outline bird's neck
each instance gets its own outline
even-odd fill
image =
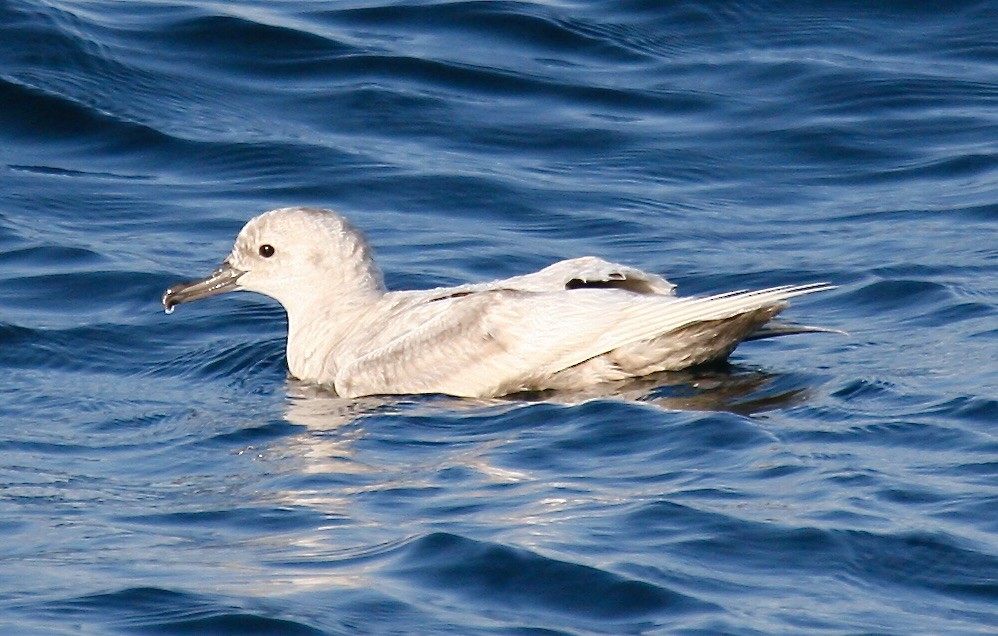
[[[343,346],[355,329],[364,324],[364,316],[385,295],[382,289],[363,289],[348,293],[318,295],[285,305],[288,316],[287,362],[291,374],[302,381],[331,385],[345,353]]]

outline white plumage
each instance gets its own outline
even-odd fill
[[[287,360],[291,374],[302,380],[328,386],[344,397],[380,394],[443,393],[459,396],[492,397],[523,391],[585,388],[601,383],[688,367],[725,358],[742,340],[822,329],[787,326],[763,326],[795,297],[831,288],[820,283],[683,298],[674,295],[674,286],[659,276],[592,257],[563,260],[535,273],[491,282],[417,291],[387,291],[365,238],[342,217],[331,211],[306,208],[281,208],[253,218],[238,235],[234,249],[222,266],[207,278],[172,286],[162,300],[168,312],[177,304],[234,289],[254,290],[279,300],[288,312]]]

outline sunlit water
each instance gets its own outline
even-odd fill
[[[443,2],[11,2],[0,4],[0,535],[0,631],[6,634],[150,633],[399,634],[779,633],[984,634],[998,629],[998,14],[993,2],[923,5],[736,4]],[[482,403],[436,396],[347,401],[286,378],[283,311],[271,301],[246,294],[212,299],[164,315],[158,303],[165,286],[212,270],[245,220],[267,208],[296,204],[335,207],[368,232],[391,287],[425,287],[523,274],[562,258],[592,254],[664,274],[686,294],[827,280],[839,289],[796,301],[787,317],[849,332],[746,344],[726,368],[676,375],[591,400],[546,395]]]

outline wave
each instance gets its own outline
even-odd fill
[[[223,597],[217,597],[153,587],[134,587],[98,594],[94,594],[48,603],[43,611],[46,616],[88,624],[96,624],[128,631],[150,631],[176,633],[204,633],[318,635],[327,632],[309,625],[306,621],[291,620],[273,616],[273,610]]]

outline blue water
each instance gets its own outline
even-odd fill
[[[671,3],[630,0],[582,2],[109,2],[93,0],[8,0],[0,5],[0,488],[0,634],[983,634],[998,631],[998,7],[995,3]],[[833,281],[837,290],[795,301],[787,317],[849,332],[745,344],[725,368],[675,376],[642,395],[573,403],[544,398],[480,403],[439,397],[346,401],[288,379],[283,357],[284,315],[275,302],[247,294],[210,299],[164,316],[158,301],[166,285],[206,273],[224,257],[243,222],[267,208],[300,204],[337,208],[367,232],[392,288],[423,287],[523,274],[562,258],[592,254],[664,274],[687,294],[812,281]]]

